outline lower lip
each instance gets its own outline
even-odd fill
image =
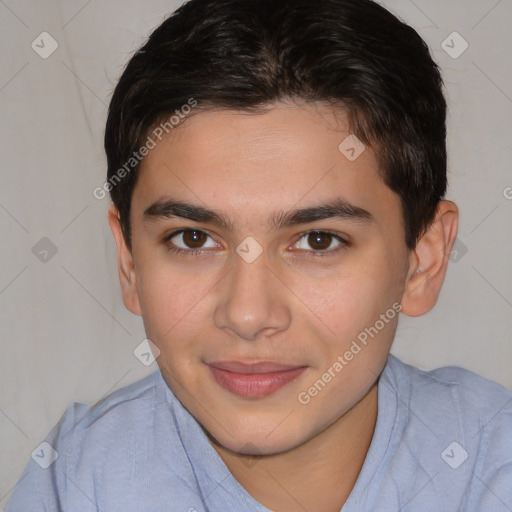
[[[228,391],[236,395],[244,397],[262,397],[270,395],[274,393],[298,377],[301,373],[305,371],[307,367],[302,367],[290,370],[258,374],[244,374],[236,373],[210,366],[208,366],[214,378],[219,385]]]

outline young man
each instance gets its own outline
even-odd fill
[[[164,22],[130,61],[112,97],[105,137],[109,176],[104,188],[114,199],[108,217],[117,244],[120,281],[125,307],[142,318],[160,370],[91,407],[73,403],[47,440],[47,465],[31,461],[10,501],[8,512],[66,511],[183,512],[274,511],[278,512],[427,511],[512,511],[512,394],[498,385],[456,366],[423,372],[389,355],[400,313],[415,317],[427,313],[436,303],[457,231],[458,208],[444,197],[446,189],[445,105],[440,74],[420,36],[376,3],[364,0],[191,0]]]

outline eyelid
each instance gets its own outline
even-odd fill
[[[163,238],[164,240],[168,240],[173,237],[184,232],[189,231],[197,231],[202,232],[209,236],[213,238],[210,232],[209,231],[202,228],[188,227],[184,227],[182,228],[174,229],[168,233],[164,234]]]
[[[309,229],[297,235],[297,240],[289,247],[292,247],[298,243],[304,237],[312,233],[316,233],[327,234],[331,236],[339,242],[338,246],[332,249],[318,250],[298,249],[298,252],[303,253],[311,254],[315,256],[330,255],[347,248],[351,245],[351,242],[345,237],[335,232],[329,230],[316,228],[318,229]],[[209,231],[201,228],[187,227],[177,229],[163,236],[163,242],[168,243],[171,239],[180,234],[189,231],[196,231],[204,233],[213,240],[215,244],[220,245],[215,239]],[[211,247],[192,249],[194,248],[189,248],[185,249],[180,247],[175,246],[167,248],[177,253],[196,254],[207,252],[211,252]]]
[[[191,231],[195,231],[203,233],[213,240],[218,247],[220,245],[215,239],[213,235],[208,231],[204,229],[200,228],[188,227],[184,227],[186,228],[177,229],[167,234],[165,234],[162,240],[165,244],[169,243],[172,238],[186,232]],[[190,253],[195,253],[207,251],[214,249],[210,247],[193,249],[194,248],[189,248],[185,249],[180,247],[174,247],[175,251],[180,251]]]
[[[345,237],[335,232],[329,230],[316,228],[317,229],[309,229],[298,235],[296,240],[291,247],[295,246],[301,239],[308,235],[312,233],[316,233],[327,234],[331,236],[339,242],[339,245],[333,249],[317,250],[298,249],[299,252],[312,254],[316,256],[328,255],[336,253],[341,250],[345,249],[351,245],[351,242]]]

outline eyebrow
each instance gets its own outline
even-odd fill
[[[329,202],[300,209],[294,209],[288,212],[278,211],[271,216],[269,225],[272,230],[277,230],[291,226],[335,218],[360,223],[368,224],[376,222],[374,216],[369,212],[340,198],[337,198]],[[171,199],[165,199],[154,203],[143,211],[144,219],[153,220],[176,218],[182,218],[197,222],[208,223],[223,229],[233,230],[233,221],[221,213],[203,206]]]

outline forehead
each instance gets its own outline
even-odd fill
[[[132,202],[135,210],[144,210],[151,204],[162,199],[167,195],[241,217],[246,213],[249,220],[298,207],[306,207],[338,198],[370,211],[375,218],[397,213],[398,197],[381,180],[375,153],[370,148],[354,147],[360,155],[353,160],[353,141],[351,134],[345,114],[317,104],[301,106],[277,103],[268,112],[260,113],[223,110],[201,112],[192,116],[165,137],[147,156],[142,166]]]

